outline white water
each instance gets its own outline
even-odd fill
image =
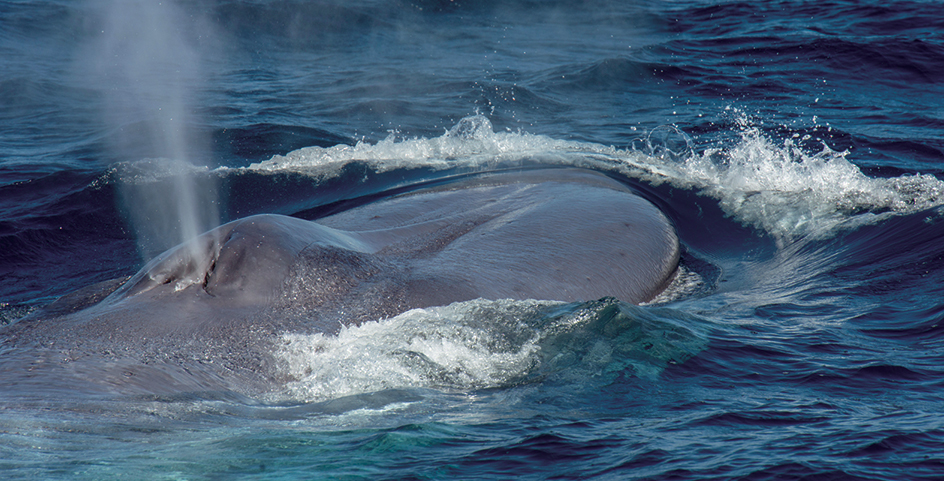
[[[868,177],[847,159],[848,153],[834,151],[825,146],[818,152],[805,152],[791,139],[778,143],[766,137],[743,117],[739,122],[740,141],[733,146],[696,153],[685,147],[671,151],[661,141],[647,140],[639,149],[621,149],[592,143],[557,140],[544,136],[518,132],[494,132],[489,121],[483,115],[464,118],[441,137],[401,139],[393,135],[375,144],[361,142],[353,146],[341,145],[329,148],[308,147],[252,165],[248,169],[264,171],[292,171],[320,177],[331,177],[350,161],[367,162],[378,172],[410,167],[424,167],[436,169],[461,168],[474,171],[538,161],[546,164],[582,167],[615,172],[656,185],[666,183],[716,199],[727,214],[741,223],[758,228],[784,241],[806,236],[830,236],[839,228],[852,227],[897,214],[908,214],[937,207],[944,203],[944,184],[931,175],[905,175],[888,179]]]
[[[475,300],[446,306],[412,310],[390,319],[343,328],[337,336],[285,334],[279,355],[286,363],[288,374],[297,379],[285,388],[289,398],[316,401],[360,393],[420,386],[463,390],[501,386],[525,375],[538,363],[540,332],[532,325],[545,309],[560,303],[545,301],[497,301]]]
[[[634,372],[639,377],[655,378],[669,363],[682,361],[704,348],[706,337],[696,331],[703,321],[673,310],[645,309],[610,301],[574,304],[545,301],[484,300],[478,299],[445,306],[411,310],[392,318],[343,328],[337,336],[289,333],[284,335],[276,355],[283,361],[286,373],[294,378],[283,391],[272,396],[270,401],[314,402],[394,389],[432,388],[444,392],[465,392],[478,389],[506,387],[539,379],[557,379],[569,383],[601,382],[610,373]]]

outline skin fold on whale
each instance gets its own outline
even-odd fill
[[[58,379],[94,392],[149,393],[226,390],[250,394],[264,392],[288,380],[271,354],[275,340],[285,332],[336,334],[343,326],[387,318],[412,309],[480,298],[585,301],[610,296],[635,304],[652,299],[670,283],[678,266],[680,246],[673,225],[658,208],[621,183],[594,171],[555,168],[477,175],[383,199],[312,221],[272,214],[257,215],[230,222],[158,256],[129,279],[111,280],[76,291],[0,331],[0,383],[37,390],[54,389]]]

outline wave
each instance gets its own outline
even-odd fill
[[[720,242],[722,237],[769,236],[783,246],[798,239],[825,239],[855,228],[940,207],[944,184],[932,175],[855,166],[848,151],[835,151],[822,145],[822,139],[832,139],[830,128],[794,131],[785,126],[764,130],[763,123],[732,109],[733,121],[723,127],[730,139],[695,152],[696,141],[672,126],[655,128],[627,149],[524,132],[496,131],[484,115],[466,117],[438,136],[405,138],[395,133],[378,142],[336,143],[341,140],[317,129],[291,133],[291,143],[308,138],[322,146],[306,147],[242,167],[194,168],[154,159],[115,164],[104,175],[59,173],[29,182],[16,182],[4,192],[14,200],[0,229],[5,272],[30,279],[47,279],[46,271],[77,264],[75,279],[47,286],[19,283],[6,286],[5,299],[32,299],[59,294],[92,282],[129,274],[138,260],[117,206],[120,186],[127,185],[159,194],[186,170],[198,186],[217,186],[222,222],[266,211],[315,219],[362,197],[378,195],[452,175],[545,165],[582,167],[605,172],[632,185],[674,219],[684,242],[696,247],[707,238]],[[120,254],[92,268],[80,259],[99,258],[103,236],[108,239],[106,249]],[[282,135],[267,126],[246,130],[249,145],[258,136]],[[44,198],[37,195],[67,187],[68,192]],[[261,149],[249,157],[266,155]]]
[[[494,132],[488,119],[480,115],[464,118],[440,137],[402,139],[393,134],[378,143],[359,142],[355,145],[304,148],[248,166],[249,171],[273,173],[293,172],[323,178],[335,176],[352,161],[365,163],[375,172],[422,168],[434,171],[467,172],[515,168],[539,164],[582,167],[609,172],[655,186],[665,184],[715,199],[726,214],[735,220],[785,241],[809,236],[829,237],[841,229],[873,223],[892,215],[904,215],[938,207],[944,202],[944,184],[934,176],[910,173],[888,178],[871,178],[847,159],[848,153],[835,151],[824,145],[819,152],[808,152],[809,136],[796,133],[780,142],[770,139],[744,115],[739,114],[736,128],[739,138],[734,145],[694,151],[691,139],[674,127],[657,128],[634,147],[623,149],[593,143],[562,140],[521,132]]]

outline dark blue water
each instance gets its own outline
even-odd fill
[[[683,274],[665,297],[641,308],[610,299],[587,303],[476,301],[406,314],[327,337],[286,334],[281,355],[300,380],[258,399],[223,393],[129,398],[78,395],[72,386],[0,385],[0,472],[8,478],[506,479],[942,479],[944,470],[944,141],[944,5],[930,1],[626,2],[359,1],[355,2],[248,1],[140,2],[0,1],[0,322],[7,324],[73,289],[133,273],[154,254],[220,222],[266,211],[314,219],[338,202],[452,174],[537,164],[574,165],[604,171],[636,187],[674,220],[684,247]]]

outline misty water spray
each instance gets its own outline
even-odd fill
[[[213,48],[213,28],[209,22],[169,1],[106,0],[96,3],[97,40],[81,51],[80,61],[93,89],[100,95],[107,142],[112,153],[120,162],[119,175],[122,207],[135,230],[142,255],[149,257],[218,225],[219,213],[216,184],[200,164],[209,157],[209,136],[200,126],[200,117],[193,107],[203,81],[202,63]]]

